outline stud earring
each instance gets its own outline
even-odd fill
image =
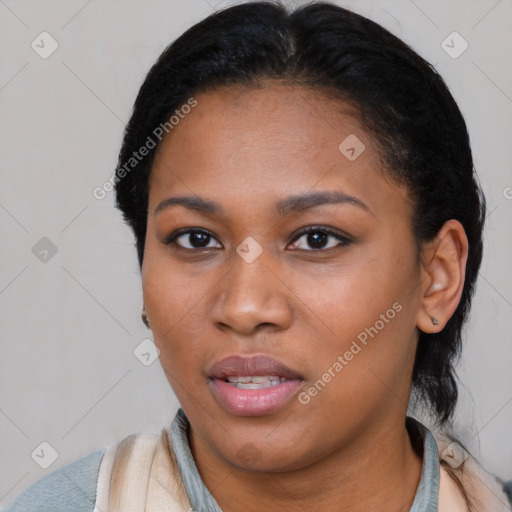
[[[142,321],[147,328],[150,328],[150,326],[148,318],[144,306],[141,313],[141,317]]]
[[[434,326],[438,326],[439,324],[438,320],[436,319],[438,318],[432,317],[431,318],[432,323]]]

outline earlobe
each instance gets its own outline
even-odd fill
[[[145,308],[145,306],[144,304],[142,308],[141,317],[142,321],[147,328],[150,328],[149,320],[148,319]]]
[[[437,237],[424,248],[422,256],[421,304],[418,311],[417,326],[420,330],[426,333],[440,332],[444,327],[457,308],[463,291],[468,250],[468,241],[463,227],[458,221],[451,219],[444,224]]]

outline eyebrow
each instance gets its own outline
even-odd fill
[[[277,215],[281,217],[295,213],[299,213],[318,206],[328,204],[350,204],[365,210],[370,214],[374,215],[370,208],[358,198],[338,191],[323,191],[304,194],[293,195],[278,201],[275,205],[274,210]],[[172,206],[180,205],[188,209],[202,213],[221,215],[225,214],[223,207],[217,202],[202,198],[198,196],[177,196],[168,198],[159,203],[154,212],[155,215]]]

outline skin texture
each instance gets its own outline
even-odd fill
[[[408,511],[420,478],[422,458],[413,451],[405,424],[418,331],[440,331],[458,306],[463,286],[468,243],[461,224],[453,220],[444,225],[438,237],[417,254],[412,231],[412,206],[407,190],[391,181],[384,173],[375,140],[360,124],[351,108],[306,88],[271,81],[260,88],[227,87],[196,95],[198,104],[160,144],[150,177],[148,223],[142,272],[144,303],[165,374],[192,425],[190,444],[202,478],[224,512],[243,510]],[[351,346],[361,332],[372,326],[397,302],[402,307],[323,388],[305,405],[295,396],[279,410],[263,416],[243,417],[228,413],[215,398],[209,386],[208,370],[214,362],[233,354],[271,356],[302,375],[301,392],[308,390]],[[326,204],[280,217],[274,211],[274,204],[287,196],[321,191],[340,191],[360,199],[368,210],[349,203]],[[222,204],[223,214],[205,214],[177,205],[154,211],[167,197],[195,195]],[[319,249],[308,243],[308,235],[296,235],[305,226],[327,227],[352,241],[346,244],[331,235]],[[365,143],[365,150],[352,162],[337,147],[351,133]],[[262,253],[250,264],[237,254],[236,247],[249,235],[262,247]],[[202,246],[187,233],[167,246],[164,241],[176,230],[185,228],[205,229],[213,236]],[[431,316],[438,318],[439,326],[432,325]]]

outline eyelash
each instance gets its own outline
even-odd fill
[[[309,226],[304,228],[297,233],[291,243],[291,244],[295,243],[303,236],[312,233],[323,233],[340,241],[341,243],[333,247],[317,249],[293,249],[296,250],[303,250],[307,252],[324,252],[328,250],[346,246],[352,243],[351,239],[331,229],[319,226]],[[184,230],[180,230],[172,234],[164,240],[164,245],[169,245],[173,244],[178,246],[179,248],[187,251],[198,252],[202,249],[212,249],[207,247],[205,248],[200,247],[191,249],[192,248],[183,247],[176,243],[177,239],[185,235],[189,235],[193,233],[199,233],[207,235],[216,240],[213,234],[206,230],[202,229],[188,229]]]

